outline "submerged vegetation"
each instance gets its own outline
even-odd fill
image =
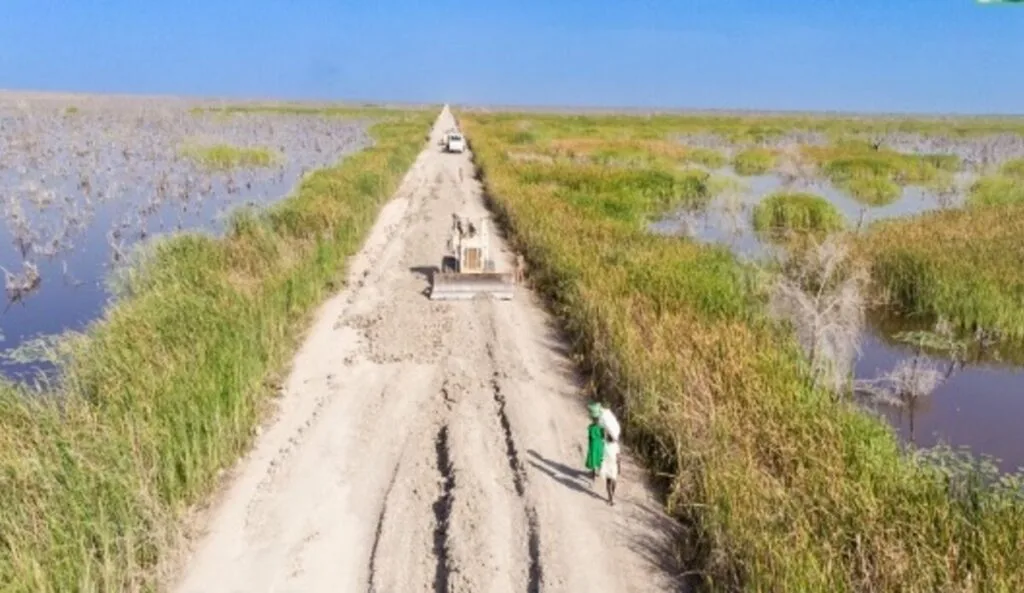
[[[280,157],[267,147],[239,147],[221,143],[209,145],[186,145],[182,150],[183,155],[194,160],[205,168],[225,171],[242,167],[268,167],[273,165]]]
[[[665,205],[631,183],[609,181],[608,169],[554,159],[525,161],[513,155],[550,153],[548,146],[584,142],[594,151],[636,140],[648,143],[673,136],[691,145],[722,146],[716,138],[769,145],[787,134],[853,135],[874,133],[947,134],[964,138],[1023,125],[1014,123],[844,120],[786,118],[567,116],[461,113],[461,118],[499,217],[530,262],[533,278],[565,325],[588,369],[597,395],[622,409],[631,443],[669,482],[669,509],[691,527],[687,563],[714,590],[777,591],[1012,591],[1024,588],[1024,499],[1019,482],[1005,476],[999,483],[973,462],[954,455],[905,451],[885,422],[861,411],[842,387],[842,373],[806,364],[816,351],[855,348],[844,336],[856,331],[864,278],[819,258],[828,274],[795,275],[789,285],[765,286],[763,270],[738,262],[725,248],[646,233],[642,222]],[[1020,296],[1020,210],[985,208],[985,222],[961,211],[940,212],[926,219],[881,226],[867,247],[870,258],[893,257],[888,273],[883,259],[869,260],[875,278],[898,277],[905,307],[958,309],[960,319],[1008,326],[1021,315]],[[952,173],[951,158],[905,159],[886,153],[871,157],[840,152],[822,153],[823,168],[838,179],[924,183]],[[760,216],[828,227],[833,219],[815,199],[777,198]],[[918,395],[922,374],[902,371],[890,383]],[[823,321],[795,328],[778,323],[778,309]],[[747,172],[769,169],[765,147],[741,159]],[[636,169],[657,155],[635,154]],[[813,291],[823,277],[834,290]]]
[[[0,387],[0,589],[6,592],[119,591],[152,590],[154,569],[174,535],[183,511],[209,493],[218,475],[247,447],[269,396],[275,391],[275,373],[288,358],[304,318],[341,280],[347,257],[356,251],[379,211],[417,155],[434,112],[384,112],[371,130],[374,146],[305,177],[293,195],[261,212],[249,208],[235,212],[223,239],[195,233],[165,238],[150,246],[140,264],[123,278],[125,297],[84,335],[66,337],[56,348],[63,370],[61,386],[43,392],[10,383]]]
[[[109,298],[117,296],[106,281],[110,272],[129,264],[136,250],[167,233],[193,230],[218,236],[226,231],[229,210],[240,205],[264,206],[284,198],[307,171],[332,164],[369,144],[364,117],[336,117],[313,113],[302,115],[268,112],[209,113],[167,100],[83,98],[73,118],[65,115],[66,103],[37,97],[22,103],[16,97],[0,96],[0,201],[7,224],[0,226],[0,242],[16,247],[0,251],[8,303],[1,321],[6,355],[33,336],[59,333],[68,328],[80,329],[101,314]],[[52,366],[44,361],[13,360],[4,355],[2,370],[7,377],[21,377]]]

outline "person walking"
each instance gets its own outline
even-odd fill
[[[588,427],[588,446],[585,467],[590,471],[591,479],[596,481],[603,462],[605,441],[604,430],[599,423],[598,417],[592,416],[591,424]]]
[[[603,436],[602,453],[598,473],[605,480],[609,505],[615,506],[614,499],[619,475],[621,467],[620,452],[621,427],[613,412],[608,408],[596,402],[592,402],[588,407],[593,423],[599,427]]]

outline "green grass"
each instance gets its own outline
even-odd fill
[[[196,162],[206,169],[225,171],[240,168],[268,167],[278,163],[281,157],[269,148],[263,147],[241,147],[221,143],[209,145],[188,145],[181,148],[180,154]]]
[[[573,115],[523,113],[476,113],[471,116],[478,122],[501,121],[500,140],[505,144],[541,146],[550,139],[587,137],[614,141],[616,134],[623,138],[677,142],[679,134],[713,134],[737,144],[746,144],[778,138],[791,131],[822,133],[835,140],[853,144],[847,140],[888,133],[918,134],[924,137],[943,137],[955,140],[976,138],[994,134],[1024,134],[1024,117],[926,117],[918,118],[896,117],[841,117],[813,114],[791,115],[690,115],[656,114],[648,116],[577,114]],[[629,134],[619,134],[627,127]]]
[[[975,473],[949,470],[903,454],[891,429],[881,421],[810,386],[802,354],[792,337],[767,317],[755,271],[737,262],[727,249],[646,233],[642,211],[659,204],[634,195],[629,185],[600,181],[601,170],[583,165],[521,163],[507,157],[509,138],[527,121],[536,144],[518,144],[517,151],[538,151],[553,139],[588,137],[595,144],[656,136],[660,131],[692,125],[692,119],[564,116],[466,113],[461,118],[500,220],[531,264],[532,278],[563,323],[599,397],[622,410],[628,442],[667,483],[668,509],[692,528],[681,546],[687,568],[718,591],[903,591],[1015,591],[1024,589],[1024,503],[1013,488],[982,486]],[[738,130],[733,119],[720,127]]]
[[[1024,200],[980,202],[975,193],[971,201],[984,207],[930,213],[908,220],[894,220],[875,223],[863,241],[862,248],[872,263],[872,273],[876,283],[892,300],[891,307],[905,315],[927,319],[943,316],[965,331],[977,327],[999,330],[1012,339],[1024,340],[1024,241]]]
[[[750,148],[742,151],[735,156],[733,165],[737,173],[744,176],[762,175],[768,173],[775,165],[777,157],[773,151],[761,148]]]
[[[872,206],[880,206],[893,202],[900,196],[902,187],[910,185],[933,187],[947,185],[951,182],[953,173],[960,169],[961,163],[958,157],[951,155],[921,154],[907,154],[885,149],[876,150],[862,141],[843,141],[827,147],[808,146],[803,148],[804,156],[820,167],[825,176],[834,184],[862,203]]]
[[[655,169],[618,169],[595,165],[574,165],[561,162],[555,164],[527,163],[522,166],[522,176],[536,184],[556,184],[566,190],[566,197],[583,212],[594,213],[619,222],[635,225],[674,208],[699,209],[705,206],[712,197],[709,187],[710,175],[702,171],[682,171]],[[620,196],[630,196],[630,200],[623,200]]]
[[[1014,179],[1021,182],[1024,182],[1024,158],[1008,160],[1002,164],[1000,168],[1000,172],[1003,176]]]
[[[792,231],[818,233],[829,233],[843,229],[845,225],[843,216],[836,206],[823,197],[813,194],[796,192],[790,193],[775,193],[757,204],[753,213],[753,222],[755,230],[762,232]]]
[[[1008,174],[1000,175],[981,178],[972,185],[968,195],[968,206],[988,206],[1024,203],[1024,179],[1015,178]]]
[[[840,184],[852,196],[860,203],[871,206],[882,206],[892,203],[900,197],[902,190],[900,186],[889,178],[879,176],[851,178]]]
[[[127,282],[127,296],[90,329],[87,336],[69,342],[63,385],[57,392],[26,397],[12,384],[0,388],[0,589],[6,593],[153,590],[154,566],[165,554],[184,510],[210,494],[219,470],[229,467],[247,447],[275,384],[276,373],[287,363],[311,311],[342,281],[347,258],[358,249],[378,213],[418,153],[435,114],[391,112],[371,129],[376,145],[306,177],[294,194],[265,212],[239,211],[223,239],[188,233],[161,241]]]
[[[689,163],[698,164],[711,169],[717,169],[723,167],[728,163],[728,159],[721,152],[709,149],[701,148],[692,148],[683,160]]]

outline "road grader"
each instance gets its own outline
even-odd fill
[[[498,272],[490,250],[490,228],[485,218],[470,218],[453,214],[451,232],[447,247],[448,254],[443,259],[440,271],[433,273],[430,300],[461,300],[470,299],[480,296],[489,296],[501,300],[513,299],[515,282],[513,272]]]

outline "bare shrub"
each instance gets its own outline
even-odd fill
[[[914,355],[900,361],[894,369],[874,379],[857,381],[856,390],[878,403],[909,411],[910,442],[915,441],[915,413],[921,401],[929,396],[960,367],[964,364],[969,347],[968,341],[957,338],[950,323],[940,317],[932,331],[919,331],[903,332],[894,336],[900,341],[917,347]],[[951,359],[944,371],[940,364],[924,354],[926,348],[947,354]],[[979,337],[975,336],[973,341],[980,342]]]
[[[865,291],[868,278],[866,271],[850,259],[848,246],[834,234],[819,242],[809,236],[811,244],[797,255],[787,258],[782,267],[783,273],[777,276],[771,289],[770,308],[772,314],[789,321],[808,359],[812,380],[816,387],[828,389],[837,395],[846,391],[852,374],[853,364],[860,352],[860,335],[865,322]]]

